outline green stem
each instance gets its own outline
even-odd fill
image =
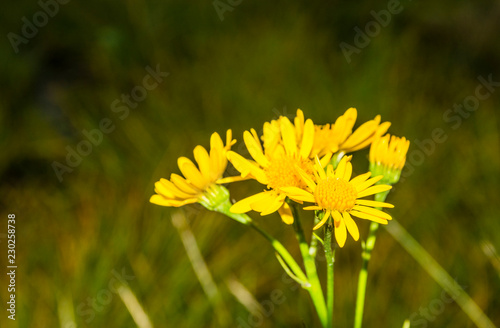
[[[361,328],[363,316],[367,282],[368,272],[368,265],[371,257],[371,253],[375,245],[376,239],[376,234],[378,230],[379,224],[375,222],[371,222],[370,227],[369,234],[367,238],[366,242],[363,247],[362,258],[362,267],[359,274],[357,295],[356,302],[355,315],[354,328]],[[375,195],[375,200],[377,201],[384,202],[387,196],[388,192],[383,192]]]
[[[332,237],[332,227],[328,224],[326,224],[324,230],[325,235],[324,238],[324,248],[327,266],[327,326],[331,328],[333,323],[334,295],[334,251],[332,251],[331,243]]]
[[[226,201],[219,204],[214,210],[224,214],[238,222],[239,222],[252,228],[259,233],[271,243],[271,245],[274,249],[288,266],[295,276],[307,284],[307,278],[305,274],[297,263],[293,257],[283,245],[276,239],[263,230],[253,222],[251,218],[246,214],[233,213],[229,210],[232,205],[228,199]],[[307,285],[302,287],[308,287]]]
[[[364,309],[364,305],[366,290],[368,271],[368,264],[371,257],[371,253],[375,244],[376,238],[376,233],[380,224],[371,221],[369,235],[366,242],[363,247],[362,258],[362,267],[359,274],[358,283],[357,297],[356,302],[355,319],[354,328],[360,328],[362,325],[362,321]]]
[[[313,233],[309,247],[309,253],[314,259],[316,258],[317,250],[317,244],[319,239],[315,233]],[[315,211],[314,227],[315,226],[321,221],[320,217],[322,218],[323,211]]]
[[[248,225],[265,237],[271,244],[275,250],[289,267],[293,273],[295,275],[302,281],[307,282],[308,280],[301,268],[285,247],[277,240],[275,239],[266,232],[256,225],[256,224],[252,222]],[[307,285],[302,287],[308,287]]]
[[[408,252],[427,272],[457,303],[475,324],[478,328],[494,328],[495,326],[479,307],[463,289],[446,271],[399,223],[394,218],[385,228]]]
[[[327,328],[327,312],[322,289],[317,273],[314,257],[309,252],[309,247],[305,238],[296,206],[292,203],[290,205],[294,219],[294,223],[293,224],[301,253],[302,255],[307,276],[311,286],[307,288],[317,312],[323,328]]]
[[[323,245],[324,245],[324,241],[313,231],[310,244],[309,247],[309,253],[314,259],[316,258],[318,241]],[[319,210],[321,211],[315,211],[314,221],[313,226],[316,226],[323,218],[324,214],[325,214],[323,210]]]

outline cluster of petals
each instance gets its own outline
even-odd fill
[[[373,221],[382,224],[387,224],[392,219],[390,215],[373,207],[380,207],[393,208],[391,204],[383,202],[359,199],[392,189],[390,185],[373,185],[383,178],[383,175],[370,178],[371,172],[359,175],[351,179],[352,173],[352,165],[350,161],[350,156],[344,156],[335,171],[330,163],[325,171],[318,160],[316,164],[314,177],[301,171],[301,175],[307,184],[308,190],[292,187],[282,188],[289,198],[299,202],[310,202],[316,205],[304,207],[305,210],[324,211],[322,219],[313,229],[318,229],[326,223],[329,218],[333,218],[335,237],[340,247],[344,247],[348,231],[355,241],[359,240],[359,230],[352,216]]]
[[[380,123],[381,118],[378,114],[374,119],[364,123],[353,132],[353,128],[357,118],[357,110],[354,108],[349,108],[344,114],[337,118],[334,124],[316,125],[315,140],[313,148],[313,155],[322,156],[326,154],[332,154],[337,152],[350,153],[367,147],[376,139],[385,133],[390,128],[391,122]]]
[[[335,124],[322,126],[315,126],[311,119],[304,120],[303,112],[299,109],[293,124],[286,116],[263,124],[262,144],[255,130],[244,131],[244,141],[252,160],[248,159],[235,152],[228,152],[228,159],[241,174],[241,178],[253,178],[268,187],[263,191],[241,200],[232,206],[231,211],[235,213],[243,213],[253,210],[265,215],[278,211],[283,221],[288,224],[294,223],[289,206],[285,201],[287,196],[283,188],[292,187],[305,189],[306,185],[300,174],[299,170],[312,174],[315,157],[321,157],[320,162],[324,167],[329,161],[334,153],[355,151],[369,146],[373,139],[386,132],[390,125],[389,121],[380,125],[380,116],[363,124],[353,132],[353,127],[357,117],[356,109],[350,108],[336,120]],[[274,173],[279,171],[279,175]]]
[[[393,135],[386,134],[385,136],[375,139],[371,145],[369,158],[371,163],[384,166],[390,169],[401,170],[404,166],[406,160],[406,156],[410,142],[404,137],[399,138]]]
[[[178,158],[178,166],[183,176],[172,173],[169,180],[162,178],[155,183],[155,194],[150,198],[150,202],[159,205],[177,207],[206,200],[206,193],[216,184],[226,183],[241,180],[238,177],[222,178],[227,166],[227,153],[236,140],[232,139],[232,131],[227,129],[225,146],[218,133],[213,133],[210,140],[210,153],[203,147],[199,145],[195,147],[193,153],[198,167],[189,159],[185,157]]]
[[[245,213],[253,210],[264,216],[278,211],[284,223],[290,224],[294,221],[288,199],[301,204],[312,203],[314,205],[304,205],[304,210],[315,210],[321,219],[314,229],[318,229],[328,222],[332,223],[338,245],[344,246],[348,231],[355,241],[359,239],[359,230],[352,217],[369,220],[386,225],[392,216],[376,208],[391,208],[391,204],[361,198],[389,190],[392,186],[378,184],[382,176],[371,177],[370,172],[351,178],[352,172],[351,156],[344,155],[372,145],[370,153],[370,162],[384,163],[400,170],[404,164],[409,143],[405,138],[383,136],[390,126],[389,122],[381,123],[380,115],[364,123],[353,131],[357,116],[356,108],[350,108],[332,124],[315,125],[311,119],[305,119],[303,112],[299,109],[293,121],[283,116],[263,124],[261,136],[253,129],[243,132],[243,139],[247,152],[246,156],[230,150],[234,142],[231,130],[227,130],[225,145],[218,133],[213,133],[210,140],[210,151],[199,145],[192,151],[197,164],[185,157],[178,158],[178,166],[182,175],[172,173],[169,180],[162,178],[155,183],[155,193],[149,202],[160,205],[177,207],[193,203],[212,204],[220,190],[219,184],[250,179],[254,179],[264,186],[262,191],[240,200],[231,206],[230,211],[234,213]],[[223,178],[229,160],[240,175]],[[332,165],[338,162],[337,169]]]

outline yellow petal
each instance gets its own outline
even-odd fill
[[[335,177],[338,178],[342,178],[344,177],[347,161],[347,156],[343,156],[338,165],[335,171]]]
[[[335,225],[335,235],[337,242],[341,248],[345,245],[346,240],[347,236],[346,226],[344,222],[344,220],[341,220],[337,227],[337,225]]]
[[[247,180],[251,178],[251,176],[244,177],[238,176],[234,176],[232,177],[228,177],[219,179],[215,182],[218,184],[225,184],[229,183],[242,181]]]
[[[337,226],[339,222],[343,220],[342,216],[339,211],[334,210],[333,212],[332,210],[332,216],[334,220],[336,223]]]
[[[321,166],[322,167],[326,167],[327,165],[330,161],[333,154],[332,152],[328,152],[327,154],[323,156],[319,162]]]
[[[292,156],[296,155],[297,151],[297,146],[295,133],[293,125],[291,123],[287,117],[281,117],[280,122],[281,131],[283,142],[287,155]]]
[[[227,157],[231,162],[236,169],[241,173],[242,177],[246,177],[250,174],[254,178],[262,184],[267,185],[268,181],[267,177],[264,171],[256,165],[251,162],[240,155],[232,151],[227,153]]]
[[[278,199],[281,198],[279,194],[275,192],[264,192],[264,196],[257,200],[251,203],[250,206],[253,210],[260,213],[265,211],[272,206],[275,205]]]
[[[351,180],[350,179],[350,183],[354,186],[358,184],[362,183],[368,179],[371,175],[371,172],[368,172],[357,176]]]
[[[155,182],[155,192],[158,194],[160,194],[168,198],[176,198],[175,194],[164,184],[161,181],[166,179],[161,178],[160,181]]]
[[[211,135],[210,146],[211,144],[210,153],[211,165],[211,169],[214,175],[221,175],[225,169],[227,164],[226,151],[222,140],[219,134],[215,132]]]
[[[394,208],[394,205],[393,205],[389,203],[382,202],[369,200],[365,200],[357,199],[356,202],[356,204],[374,207],[379,207]]]
[[[316,187],[316,183],[312,180],[310,175],[309,175],[303,170],[300,167],[296,166],[296,169],[299,174],[304,181],[310,189],[314,192]]]
[[[150,201],[151,203],[163,206],[175,207],[179,207],[185,205],[193,203],[195,203],[199,200],[197,198],[193,198],[180,200],[174,200],[168,199],[160,195],[155,195],[151,196]]]
[[[169,203],[168,202],[168,200],[164,197],[157,194],[150,196],[150,201],[151,203],[163,206],[170,206],[165,204]]]
[[[372,144],[370,148],[369,156],[369,160],[371,163],[375,163],[379,162],[379,159],[384,158],[386,155],[386,150],[388,146],[389,142],[389,135],[385,135],[385,136],[374,139]]]
[[[334,178],[335,176],[334,170],[332,165],[330,164],[326,167],[326,171],[327,179],[330,178]]]
[[[268,215],[277,211],[285,204],[285,200],[286,196],[282,195],[279,196],[274,198],[273,202],[263,211],[260,213],[262,217],[263,216]]]
[[[314,225],[313,230],[316,230],[323,226],[326,222],[330,216],[330,211],[326,211],[324,215],[322,220],[315,226]]]
[[[302,110],[298,109],[297,108],[296,118],[295,116],[294,122],[296,133],[296,139],[298,140],[302,140],[302,138],[304,131],[304,116]]]
[[[356,189],[357,192],[360,192],[366,189],[382,179],[383,178],[382,174],[381,176],[377,176],[370,179],[362,183],[356,184],[354,185]]]
[[[188,194],[197,194],[201,191],[189,183],[182,177],[176,174],[171,174],[170,179],[170,181],[176,185],[180,190]]]
[[[373,186],[359,193],[358,192],[357,198],[361,198],[366,196],[382,192],[389,190],[392,188],[390,185],[375,185],[377,186]]]
[[[315,161],[315,166],[316,170],[318,173],[321,179],[326,179],[327,177],[327,176],[323,168],[322,164],[319,159],[318,156],[316,156]]]
[[[310,193],[304,190],[297,187],[283,187],[279,189],[284,192],[287,196],[294,200],[297,200],[309,202],[315,202],[314,196]]]
[[[271,121],[273,122],[265,122],[263,128],[263,135],[262,139],[264,146],[265,152],[266,154],[273,153],[275,148],[281,141],[280,132],[280,128],[277,122],[275,121]]]
[[[356,205],[352,208],[355,210],[381,218],[387,220],[392,220],[392,217],[388,214],[387,213],[380,210],[369,207],[358,205]]]
[[[208,180],[204,178],[200,172],[191,160],[185,157],[180,157],[178,160],[178,166],[180,170],[186,179],[192,184],[203,191]]]
[[[236,143],[236,139],[232,139],[232,130],[230,129],[229,128],[226,132],[226,147],[225,147],[228,151],[230,148],[230,147]]]
[[[343,178],[345,181],[349,181],[352,175],[352,166],[351,162],[349,162],[346,164],[345,171]]]
[[[255,128],[254,130],[252,127],[250,131],[255,140],[257,145],[259,146],[261,151],[262,151],[262,145],[261,145],[259,137],[256,131],[255,132]]]
[[[359,230],[356,224],[350,215],[346,212],[344,212],[343,215],[344,221],[346,225],[347,229],[352,237],[356,242],[359,238]]]
[[[372,137],[378,126],[379,120],[380,122],[380,117],[378,117],[378,122],[375,120],[368,121],[363,124],[351,134],[345,142],[341,146],[342,149],[348,150],[352,148],[358,150],[362,148],[355,147],[364,142],[369,138]]]
[[[210,158],[208,154],[208,153],[204,147],[197,145],[199,146],[196,146],[193,152],[194,153],[194,157],[200,169],[201,174],[207,179],[212,180],[217,178],[215,177],[211,177],[215,174],[214,173],[211,169]]]
[[[278,212],[283,222],[287,224],[292,224],[294,221],[293,214],[292,214],[290,206],[285,202],[284,202],[282,207],[279,208]]]
[[[302,142],[300,152],[300,156],[303,158],[308,158],[311,152],[314,140],[314,135],[315,131],[314,126],[312,120],[308,119],[305,123],[304,129],[302,137]]]
[[[254,159],[257,163],[263,167],[268,167],[269,163],[268,159],[264,156],[260,143],[257,143],[257,142],[250,132],[246,131],[245,131],[243,136],[245,144],[250,154]]]
[[[315,206],[309,206],[302,208],[305,210],[322,210],[322,207],[314,205]]]
[[[207,179],[209,179],[213,176],[215,177],[212,179],[217,179],[218,176],[222,176],[223,172],[225,169],[227,165],[227,155],[223,155],[225,150],[223,150],[216,148],[212,148],[210,151],[210,166],[211,172],[209,176],[207,176]]]
[[[381,224],[387,224],[388,222],[387,220],[362,212],[357,211],[355,210],[351,210],[349,213],[354,216],[358,217],[358,218],[370,220]]]
[[[251,169],[251,166],[249,160],[248,160],[237,153],[236,153],[232,151],[228,151],[227,156],[228,160],[232,163],[236,170],[240,172],[243,177],[247,177],[250,173]]]
[[[350,134],[352,130],[348,127],[346,123],[347,121],[345,114],[338,117],[332,127],[332,136],[335,136],[335,140],[333,142],[338,145],[339,144],[343,143],[345,140]]]
[[[222,140],[220,136],[217,132],[214,132],[211,136],[210,142],[211,148],[212,149],[217,149],[222,151],[224,149],[224,145]]]
[[[351,133],[354,125],[357,118],[357,110],[354,108],[349,108],[344,114],[337,119],[333,127],[333,135],[337,136],[336,140],[339,145],[345,141]]]
[[[165,196],[167,198],[181,198],[183,199],[188,198],[192,198],[193,194],[186,193],[181,190],[177,187],[170,181],[162,178],[160,181],[156,182],[155,185],[155,189],[159,191],[158,193]]]
[[[376,136],[380,136],[387,132],[387,131],[391,125],[391,122],[385,122],[381,124],[380,124],[376,131]]]
[[[250,204],[261,199],[265,197],[267,197],[266,192],[262,192],[260,193],[259,193],[243,199],[239,201],[232,205],[230,209],[231,212],[236,213],[245,213],[251,211],[252,209],[250,206]]]

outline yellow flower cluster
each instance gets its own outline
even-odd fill
[[[375,174],[384,176],[382,182],[389,184],[393,184],[399,181],[400,175],[406,161],[406,156],[410,142],[404,137],[401,138],[387,134],[374,140],[370,149],[370,153],[369,157],[370,161],[370,171]]]
[[[162,179],[155,184],[156,195],[151,196],[151,202],[159,205],[170,206],[178,206],[198,202],[211,209],[217,207],[217,203],[227,200],[228,192],[222,192],[219,184],[248,179],[254,179],[266,187],[263,191],[238,201],[229,208],[232,213],[245,213],[252,210],[264,215],[278,212],[285,223],[290,224],[294,221],[288,199],[301,204],[305,202],[315,204],[303,208],[307,210],[315,210],[322,219],[313,229],[318,229],[331,219],[338,244],[342,247],[346,242],[347,231],[356,240],[360,239],[358,228],[351,216],[384,224],[391,220],[390,215],[376,208],[386,207],[391,209],[391,204],[361,198],[389,190],[392,186],[385,184],[376,184],[385,176],[381,175],[370,178],[370,172],[352,178],[351,156],[345,155],[372,145],[370,160],[400,172],[408,149],[408,141],[383,135],[390,126],[389,122],[381,123],[380,115],[353,130],[357,117],[357,110],[351,107],[332,124],[322,125],[315,125],[311,119],[305,119],[303,112],[299,109],[293,121],[283,116],[264,124],[261,137],[254,129],[244,132],[243,139],[251,159],[229,150],[235,142],[229,129],[225,146],[217,133],[212,134],[210,154],[201,146],[195,147],[194,154],[198,167],[190,160],[184,157],[179,158],[178,165],[184,177],[172,173],[170,180]],[[228,159],[240,174],[236,177],[222,178]]]
[[[228,130],[226,136],[226,145],[224,145],[222,140],[218,133],[213,133],[210,140],[211,146],[209,154],[204,147],[197,145],[193,151],[198,167],[189,159],[185,157],[180,157],[177,162],[180,170],[184,177],[172,173],[169,180],[163,178],[154,184],[156,194],[151,197],[150,202],[158,205],[178,207],[188,204],[195,203],[211,202],[210,196],[217,193],[216,185],[241,180],[237,177],[227,178],[222,178],[227,166],[227,152],[236,141],[232,137],[232,131]]]

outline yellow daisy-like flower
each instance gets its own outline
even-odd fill
[[[299,168],[306,173],[312,173],[314,164],[311,155],[314,138],[314,125],[311,119],[304,120],[303,112],[299,109],[293,125],[287,117],[281,117],[277,120],[265,123],[262,137],[264,149],[255,130],[245,131],[243,136],[246,147],[254,161],[249,160],[234,152],[228,152],[228,159],[241,174],[241,178],[252,178],[267,186],[268,190],[259,193],[239,201],[230,208],[233,213],[243,213],[253,210],[265,215],[278,211],[285,223],[289,224],[293,223],[293,217],[290,208],[285,202],[286,194],[281,191],[281,187],[288,187],[307,188],[306,184],[297,170]]]
[[[378,175],[384,175],[384,182],[392,184],[396,183],[400,177],[401,171],[404,166],[406,160],[406,156],[410,143],[405,137],[401,138],[387,134],[385,136],[375,139],[371,145],[369,157],[370,163],[370,171]]]
[[[337,241],[340,247],[344,246],[348,230],[355,241],[359,240],[359,230],[352,216],[373,221],[382,224],[387,224],[392,219],[390,215],[372,207],[385,207],[390,208],[394,207],[390,203],[359,199],[364,197],[386,191],[393,187],[386,185],[373,185],[380,180],[382,176],[370,178],[371,172],[363,174],[351,179],[352,171],[352,165],[349,161],[351,156],[344,156],[335,171],[332,165],[328,165],[325,172],[318,160],[315,166],[315,179],[308,173],[298,169],[309,190],[308,191],[295,187],[285,187],[281,189],[292,199],[301,202],[311,202],[317,205],[305,207],[306,210],[325,211],[322,219],[313,229],[318,229],[326,223],[329,218],[333,218],[335,235]]]
[[[374,139],[382,135],[387,131],[391,124],[390,122],[385,122],[380,124],[381,118],[378,114],[374,119],[364,123],[353,132],[352,130],[357,118],[357,110],[354,108],[349,108],[344,114],[338,118],[334,124],[328,124],[315,127],[315,136],[312,154],[322,156],[328,153],[332,154],[337,152],[350,153],[364,148],[370,145]]]
[[[203,147],[198,144],[193,151],[198,167],[189,159],[181,156],[178,160],[178,166],[184,177],[172,173],[169,180],[163,178],[159,181],[155,183],[155,191],[157,193],[150,198],[150,202],[159,205],[166,206],[179,207],[184,205],[198,202],[208,208],[216,206],[222,200],[228,197],[226,189],[216,185],[242,179],[238,177],[221,179],[227,166],[227,153],[236,141],[232,139],[232,131],[227,129],[225,146],[218,133],[213,133],[210,140],[210,153]]]

